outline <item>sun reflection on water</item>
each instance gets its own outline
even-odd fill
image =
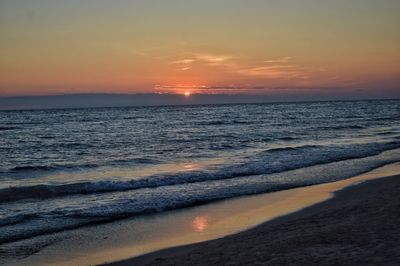
[[[187,171],[195,170],[198,166],[194,164],[186,164],[185,166],[184,164],[184,169]]]

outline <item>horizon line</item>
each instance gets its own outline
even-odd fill
[[[11,106],[8,108],[0,105],[0,112],[17,111],[63,110],[68,109],[87,109],[110,108],[130,108],[153,107],[158,107],[199,106],[222,105],[258,104],[274,104],[297,103],[306,103],[329,102],[346,102],[369,101],[399,101],[400,97],[395,98],[375,98],[353,99],[285,99],[276,100],[272,99],[268,101],[259,101],[215,102],[205,103],[207,102],[173,103],[147,104],[130,104],[112,105],[114,104],[106,105],[98,105],[76,106],[20,106],[16,107]],[[9,98],[22,98],[26,97],[30,98],[39,97],[54,97],[87,95],[86,96],[92,95],[84,93],[84,94],[53,95],[37,96],[24,96],[0,97],[0,99]],[[122,96],[127,94],[114,94],[103,93],[95,95],[101,95],[105,96],[110,95],[118,95]],[[181,96],[180,94],[169,94],[172,95],[177,95]],[[187,98],[183,94],[182,98]],[[145,94],[153,94],[151,93],[140,93]],[[207,96],[212,94],[203,94]],[[257,96],[256,94],[251,96]],[[136,95],[134,94],[128,94],[131,95]]]
[[[0,95],[0,98],[39,97],[48,97],[69,96],[85,95],[86,96],[95,95],[99,96],[104,95],[113,95],[117,96],[120,95],[122,96],[127,95],[131,96],[140,95],[149,95],[160,96],[164,95],[179,96],[188,97],[188,96],[183,93],[179,93],[167,92],[163,93],[157,92],[144,92],[128,93],[118,92],[114,93],[110,92],[84,92],[80,93],[65,93],[43,94],[38,94],[32,95],[34,94],[14,95]],[[267,97],[278,96],[277,94],[253,93],[207,93],[191,92],[189,97],[198,96],[202,95],[207,96],[260,96]],[[373,99],[380,100],[385,99],[390,100],[400,99],[400,94],[399,96],[389,97],[364,98],[356,99],[348,99],[351,100],[375,100]],[[336,101],[339,99],[332,99],[332,101]],[[314,95],[318,97],[322,95]],[[323,101],[330,101],[329,99]],[[344,95],[343,98],[347,98]],[[281,96],[285,95],[280,95]]]

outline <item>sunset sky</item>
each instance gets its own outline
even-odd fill
[[[39,95],[73,93],[167,93],[252,94],[316,92],[322,94],[361,93],[392,97],[400,94],[400,0],[392,0],[193,0],[130,0],[67,0],[0,0],[0,96]]]

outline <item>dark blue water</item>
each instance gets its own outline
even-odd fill
[[[343,179],[392,162],[400,161],[400,101],[361,101],[357,102],[332,102],[193,106],[114,108],[0,112],[0,244],[100,222],[191,206],[225,198],[279,190]]]

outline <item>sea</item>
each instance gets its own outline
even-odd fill
[[[175,106],[102,108],[4,111],[0,112],[0,245],[12,243],[54,233],[132,217],[170,211],[230,198],[282,190],[345,179],[400,160],[400,100],[383,100],[379,101],[351,101]]]

